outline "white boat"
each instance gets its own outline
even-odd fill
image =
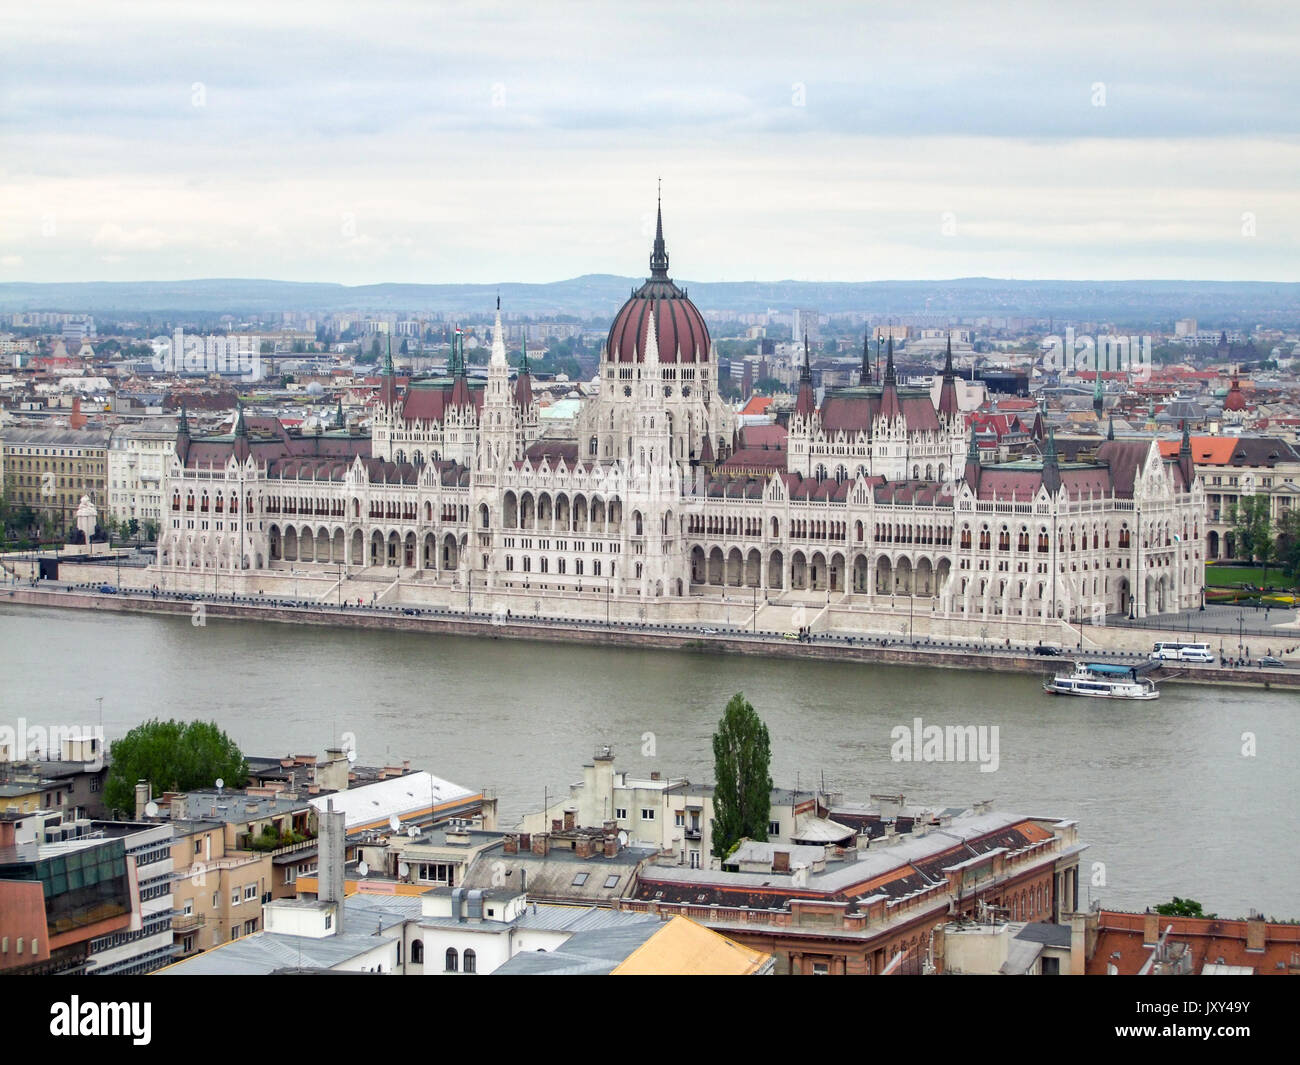
[[[1111,664],[1076,662],[1072,673],[1067,674],[1059,673],[1044,682],[1044,691],[1050,694],[1113,699],[1150,700],[1158,698],[1160,694],[1152,680],[1137,677],[1138,667],[1119,666]]]

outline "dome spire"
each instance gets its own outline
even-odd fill
[[[662,203],[661,182],[660,178],[658,199],[656,233],[650,263],[652,277],[659,279],[668,279],[669,258],[666,249],[663,235],[662,218]]]

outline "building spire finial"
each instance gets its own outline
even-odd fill
[[[660,177],[657,210],[656,233],[650,263],[652,277],[667,280],[669,264],[669,258],[663,237],[661,179]]]
[[[870,329],[868,326],[864,332],[864,344],[862,361],[861,384],[869,384],[871,380],[870,351],[869,338],[870,340]]]

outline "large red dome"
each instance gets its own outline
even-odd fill
[[[668,259],[662,233],[662,218],[660,213],[651,261],[651,276],[626,302],[615,317],[607,339],[606,359],[622,363],[643,362],[653,314],[661,363],[708,362],[710,347],[709,334],[701,314],[684,292],[668,276]]]

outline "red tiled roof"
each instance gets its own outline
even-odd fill
[[[1264,926],[1264,947],[1262,951],[1246,951],[1248,921],[1157,916],[1155,923],[1159,933],[1171,927],[1167,942],[1187,944],[1191,954],[1191,973],[1200,974],[1206,964],[1222,962],[1226,965],[1248,967],[1259,975],[1283,975],[1297,973],[1292,961],[1300,951],[1300,925],[1269,923]],[[1085,965],[1088,975],[1104,975],[1112,963],[1121,975],[1136,975],[1150,956],[1153,948],[1143,944],[1147,915],[1103,910],[1099,914],[1098,936],[1094,952]]]

